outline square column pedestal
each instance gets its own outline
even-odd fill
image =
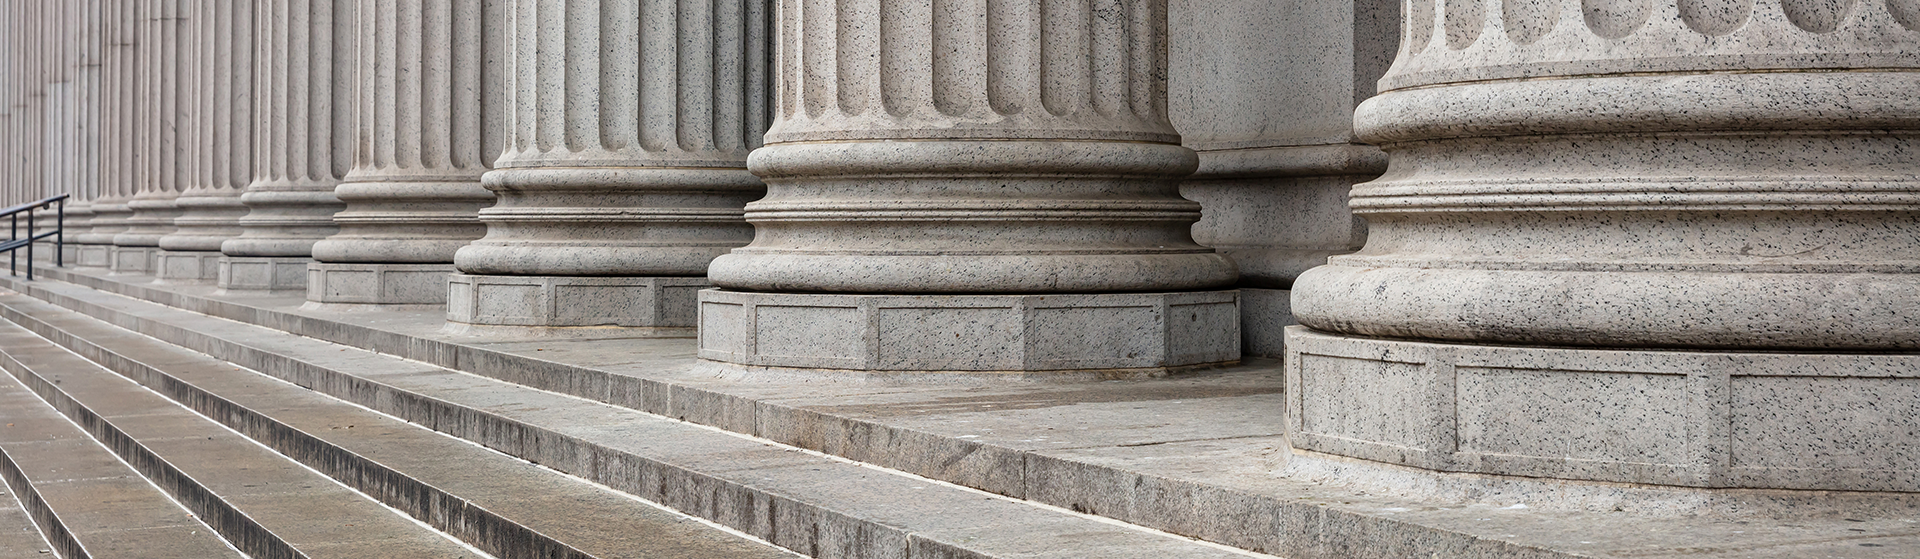
[[[158,247],[138,247],[114,246],[110,249],[110,272],[116,274],[146,274],[153,270],[154,262],[159,251]]]
[[[85,244],[77,246],[76,259],[72,261],[79,267],[96,268],[110,268],[112,264],[113,246],[104,244]]]
[[[479,325],[544,327],[571,327],[604,326],[662,328],[693,328],[696,324],[696,300],[698,292],[711,286],[705,277],[575,277],[482,275],[452,274],[448,284],[448,321],[456,323]]]
[[[699,292],[699,357],[710,361],[758,367],[898,372],[915,372],[1160,374],[1184,368],[1229,364],[1240,360],[1239,302],[1237,290],[1167,293],[1007,295],[869,295],[758,293],[712,289]]]
[[[299,291],[308,287],[308,266],[313,260],[308,257],[240,257],[226,256],[218,260],[218,285],[221,289],[242,290]]]
[[[1920,355],[1550,348],[1401,341],[1330,334],[1295,325],[1287,330],[1285,369],[1288,437],[1294,448],[1439,471],[1691,487],[1920,492],[1920,460],[1916,460],[1912,435],[1920,430]]]
[[[156,253],[153,268],[153,275],[161,280],[182,281],[206,281],[217,280],[219,273],[218,263],[223,254],[216,251],[177,251],[161,250]]]
[[[453,264],[326,263],[310,262],[307,268],[307,297],[310,302],[325,304],[437,305],[446,304],[448,275],[456,272]]]

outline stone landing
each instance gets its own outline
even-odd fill
[[[1040,372],[1044,371],[1127,370],[1150,373],[1185,367],[1235,363],[1240,361],[1238,292],[1233,290],[1175,293],[1030,295],[872,295],[749,293],[714,289],[700,292],[699,358],[747,366],[874,371]]]

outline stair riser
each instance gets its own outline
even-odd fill
[[[304,555],[210,491],[202,484],[152,452],[94,411],[88,408],[10,356],[0,353],[0,366],[127,463],[137,472],[167,493],[238,549],[255,559],[305,559]]]
[[[89,554],[29,481],[22,470],[4,450],[0,448],[0,475],[14,496],[28,513],[41,533],[52,546],[61,559],[92,559]],[[4,353],[0,353],[0,360],[10,361]]]
[[[194,332],[123,315],[112,323],[197,351],[463,439],[619,490],[747,533],[792,550],[817,557],[880,558],[987,557],[967,551],[963,545],[932,540],[893,528],[764,492],[510,420]],[[138,361],[116,353],[11,308],[0,306],[0,317],[18,323],[179,402],[387,504],[488,551],[508,551],[526,540],[497,532],[485,538],[486,530],[518,527],[367,460],[205,392]],[[53,302],[89,314],[110,312],[96,305],[57,296]]]

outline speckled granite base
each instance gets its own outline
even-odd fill
[[[160,250],[155,256],[154,275],[159,279],[169,281],[215,281],[219,275],[218,261],[223,255],[216,251],[182,251]]]
[[[1159,369],[1239,361],[1238,292],[1233,290],[1174,293],[1033,295],[850,295],[755,293],[711,289],[700,292],[699,358],[748,366],[869,371],[1070,371],[1100,369]]]
[[[154,259],[159,250],[157,247],[138,247],[112,246],[110,250],[110,272],[117,274],[144,274],[152,270]]]
[[[591,277],[507,276],[453,274],[448,281],[448,321],[468,324],[522,326],[556,326],[695,327],[697,292],[710,286],[705,277]]]
[[[1576,349],[1427,343],[1332,335],[1297,326],[1286,330],[1288,434],[1295,448],[1442,471],[1701,487],[1882,491],[1920,491],[1920,449],[1913,434],[1920,431],[1920,354],[1824,354]]]
[[[307,297],[310,302],[327,304],[382,305],[436,305],[445,303],[447,294],[447,276],[456,271],[451,264],[312,263],[307,268]]]
[[[76,259],[72,262],[79,267],[98,268],[110,268],[112,263],[113,245],[90,244],[88,245],[78,245]]]
[[[221,289],[234,290],[303,290],[307,288],[307,268],[313,259],[306,257],[243,257],[225,256],[218,261],[218,285]]]
[[[1285,328],[1296,324],[1291,311],[1291,290],[1251,288],[1239,288],[1240,296],[1242,342],[1242,354],[1266,357],[1281,357],[1284,352]]]

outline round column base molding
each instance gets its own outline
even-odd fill
[[[679,329],[662,334],[690,335],[696,323],[695,303],[698,291],[711,286],[705,277],[615,277],[474,275],[458,273],[449,276],[447,296],[447,320],[453,323],[482,326],[553,327],[613,327]]]
[[[1868,354],[1555,348],[1418,342],[1332,334],[1297,326],[1286,329],[1287,432],[1296,449],[1437,471],[1704,488],[1920,492],[1920,455],[1913,454],[1920,416],[1920,354],[1872,353]]]
[[[153,275],[161,281],[171,283],[199,283],[217,280],[219,275],[219,260],[222,255],[217,251],[181,251],[161,249],[154,254]]]
[[[308,280],[307,275],[308,265],[313,259],[306,257],[274,257],[224,256],[218,260],[218,288],[231,291],[300,291],[306,289]]]
[[[1238,363],[1241,355],[1239,293],[1235,290],[1159,293],[1000,295],[891,295],[762,293],[708,289],[699,295],[699,358],[708,361],[750,367],[833,374],[835,370],[861,373],[956,373],[975,376],[1053,374],[1115,378],[1164,375],[1198,367]]]
[[[343,310],[362,305],[442,305],[446,303],[448,275],[457,272],[451,263],[421,264],[308,262],[307,271],[307,298],[310,304],[331,305]]]

